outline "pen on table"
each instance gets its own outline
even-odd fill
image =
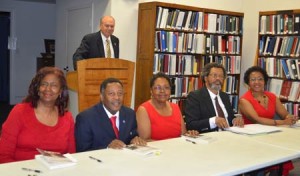
[[[22,170],[28,171],[32,171],[38,173],[43,173],[41,172],[43,171],[34,169],[26,168],[22,168]]]
[[[197,143],[191,140],[187,139],[185,140],[188,142],[192,142],[191,143],[195,144]]]
[[[96,158],[92,156],[89,156],[89,158],[97,161],[98,162],[103,162],[101,160]]]

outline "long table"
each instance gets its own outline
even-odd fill
[[[11,176],[26,176],[30,175],[45,176],[63,176],[80,175],[97,176],[101,175],[110,176],[124,175],[133,176],[145,176],[162,175],[166,176],[181,175],[203,175],[207,176],[211,175],[222,176],[239,174],[280,163],[300,157],[300,141],[299,139],[300,129],[282,128],[282,132],[264,135],[254,136],[246,136],[232,133],[228,131],[207,133],[203,134],[217,139],[209,144],[195,144],[186,141],[182,138],[177,138],[166,140],[151,142],[147,145],[161,149],[162,153],[159,156],[145,157],[129,151],[108,149],[98,150],[73,154],[72,156],[79,161],[76,165],[71,167],[53,170],[49,170],[36,160],[31,160],[4,164],[0,164],[0,175]],[[41,170],[43,173],[35,173],[22,170],[22,167]],[[101,159],[101,163],[89,158],[90,156]]]

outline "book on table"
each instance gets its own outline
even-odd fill
[[[244,127],[239,127],[235,126],[224,129],[226,130],[235,133],[249,135],[267,134],[269,133],[278,132],[282,130],[278,127],[274,126],[263,125],[259,124],[246,124],[248,125],[244,125]]]
[[[127,146],[123,148],[126,150],[131,151],[137,154],[147,156],[151,156],[160,155],[162,151],[159,149],[154,147],[148,146],[144,146],[136,145],[130,144],[132,145],[127,145]]]
[[[40,155],[36,155],[35,158],[38,161],[45,165],[49,170],[55,169],[67,167],[75,165],[77,162],[78,161],[69,154],[63,154],[56,152],[49,151],[36,148],[39,151]]]
[[[182,138],[187,141],[190,142],[194,143],[195,144],[201,143],[203,144],[207,144],[212,142],[216,140],[217,139],[210,136],[200,134],[198,135],[193,135],[185,134],[181,136],[183,137]]]

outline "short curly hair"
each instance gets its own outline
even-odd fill
[[[262,68],[258,66],[253,66],[249,68],[248,68],[244,74],[244,83],[248,85],[249,85],[250,75],[250,74],[254,72],[258,72],[262,74],[264,79],[265,84],[267,83],[269,75],[268,77],[268,75],[266,71]]]
[[[41,83],[41,82],[46,76],[50,74],[54,74],[59,79],[61,87],[61,91],[62,91],[60,95],[57,99],[55,103],[55,106],[57,106],[59,111],[59,115],[62,117],[67,110],[69,100],[69,96],[68,91],[67,82],[65,77],[63,71],[56,67],[44,67],[40,69],[32,80],[29,87],[28,91],[28,95],[24,98],[23,102],[27,102],[31,103],[32,107],[36,108],[39,100],[40,98],[39,94],[39,90]]]
[[[168,78],[168,74],[167,76],[166,74],[162,72],[159,72],[154,75],[153,76],[150,81],[150,88],[153,87],[155,81],[159,78],[165,78],[167,81],[169,85],[170,86],[171,86],[171,82],[169,76]]]

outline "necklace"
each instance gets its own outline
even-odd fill
[[[266,96],[264,95],[262,96],[263,102],[265,105],[266,103]],[[263,103],[258,99],[257,99],[259,103]]]
[[[264,94],[261,96],[260,97],[256,96],[252,93],[253,97],[257,100],[259,104],[266,105],[267,103],[267,96]]]

